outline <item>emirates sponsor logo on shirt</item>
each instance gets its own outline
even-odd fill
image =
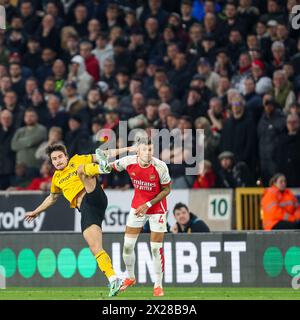
[[[154,187],[155,188],[156,187],[156,183],[153,183],[145,181],[133,179],[132,181],[135,189],[148,191],[152,191]]]
[[[156,176],[153,174],[152,173],[149,177],[150,181],[151,181],[155,180]]]

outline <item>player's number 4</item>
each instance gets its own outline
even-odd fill
[[[162,214],[159,219],[159,223],[163,224],[164,223],[163,216]]]

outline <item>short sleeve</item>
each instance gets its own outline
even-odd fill
[[[60,188],[56,186],[55,182],[55,178],[54,176],[51,183],[50,192],[53,193],[60,193],[62,192]]]
[[[88,164],[93,162],[93,158],[91,154],[87,154],[89,155],[77,155],[73,157],[75,158],[73,158],[76,162],[78,165],[83,164]],[[72,159],[71,157],[71,159],[70,162]]]
[[[160,161],[160,162],[156,164],[156,168],[159,175],[160,180],[160,184],[162,185],[166,185],[170,184],[171,180],[171,178],[169,174],[169,171],[167,166],[164,162]]]

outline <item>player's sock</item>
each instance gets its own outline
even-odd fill
[[[95,255],[98,265],[100,269],[105,275],[108,279],[110,283],[115,280],[117,279],[116,274],[113,268],[111,260],[108,254],[103,250],[100,251],[100,252]]]
[[[84,171],[85,175],[89,176],[93,176],[98,175],[100,174],[99,165],[95,163],[88,163],[90,164],[85,164],[84,167]]]
[[[154,270],[156,278],[156,279],[154,287],[162,287],[162,283],[164,268],[164,260],[163,247],[163,243],[155,242],[150,242],[151,246],[152,257],[154,266]]]
[[[136,257],[135,258],[135,253],[134,249],[137,239],[137,237],[132,238],[130,237],[126,237],[125,235],[124,239],[123,254],[123,259],[126,266],[126,269],[128,273],[128,275],[130,279],[134,279],[135,277],[134,269]]]

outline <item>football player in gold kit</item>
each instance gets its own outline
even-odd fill
[[[97,160],[96,155],[92,154],[86,155],[75,155],[69,159],[65,145],[57,144],[48,147],[47,152],[52,164],[56,170],[52,179],[50,194],[35,210],[26,213],[24,220],[31,221],[44,211],[55,203],[61,193],[70,203],[71,208],[77,208],[81,213],[81,227],[84,238],[88,244],[91,251],[94,255],[100,269],[108,279],[110,283],[110,288],[109,297],[117,295],[123,282],[117,277],[112,265],[109,255],[103,250],[102,243],[102,224],[107,206],[107,198],[94,172],[99,172]],[[133,151],[133,147],[114,150],[110,150],[110,154],[116,156],[121,153]]]

